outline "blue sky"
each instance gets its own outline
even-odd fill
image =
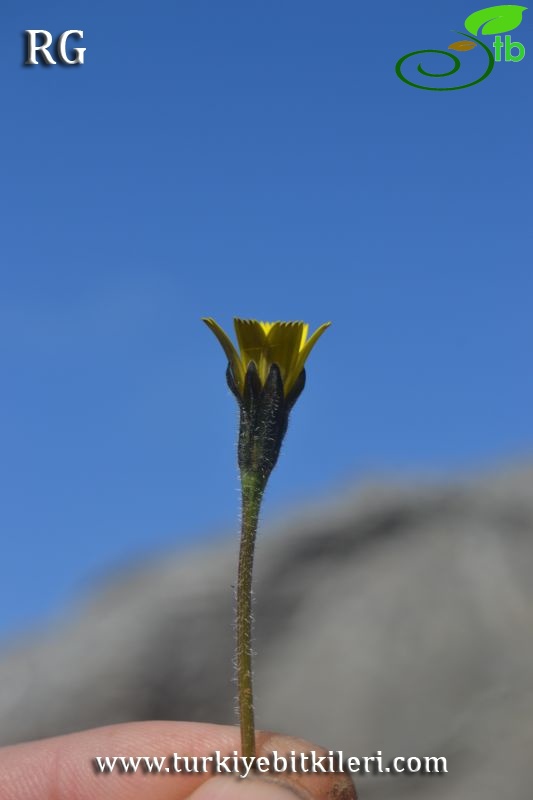
[[[101,575],[150,553],[194,545],[208,534],[236,529],[239,494],[235,458],[236,408],[224,381],[225,363],[218,344],[199,319],[207,314],[229,327],[233,316],[333,322],[309,362],[307,387],[295,409],[281,459],[269,489],[264,518],[280,516],[291,504],[366,474],[433,474],[526,457],[532,452],[532,155],[533,9],[512,36],[527,46],[523,62],[497,64],[489,79],[472,88],[454,92],[419,91],[400,82],[393,71],[397,58],[412,50],[447,47],[474,7],[460,2],[355,4],[352,0],[268,2],[48,2],[8,0],[2,9],[0,64],[2,78],[0,294],[0,468],[3,563],[0,585],[0,637],[14,634],[66,608]],[[81,67],[22,67],[24,29],[85,30],[86,63]],[[483,60],[480,48],[463,55],[466,73]]]

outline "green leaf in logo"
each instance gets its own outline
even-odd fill
[[[498,34],[513,30],[519,26],[522,20],[523,11],[527,10],[527,7],[516,5],[499,5],[480,10],[469,15],[465,21],[465,26],[468,31],[474,35],[481,33],[487,35]]]

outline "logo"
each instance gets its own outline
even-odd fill
[[[521,25],[523,12],[528,8],[518,5],[499,5],[482,9],[469,15],[463,24],[468,33],[453,31],[467,37],[448,45],[448,49],[465,53],[479,47],[478,52],[484,56],[481,66],[484,71],[479,78],[474,76],[480,72],[479,59],[474,58],[470,63],[466,63],[470,57],[466,56],[463,62],[455,55],[445,50],[430,49],[414,51],[401,57],[396,64],[396,75],[405,83],[414,88],[433,91],[449,91],[468,88],[480,83],[490,75],[496,63],[503,62],[521,62],[525,55],[525,47],[521,42],[513,41],[509,32]],[[415,60],[409,60],[427,54],[436,54],[451,59],[453,65],[447,72],[428,72],[419,61],[417,68],[418,76],[414,68]],[[459,85],[424,85],[418,82],[420,74],[429,79],[446,79],[458,72],[462,65],[471,76],[466,83]],[[493,41],[477,38],[480,34],[487,37],[496,35]]]
[[[53,45],[53,36],[49,31],[37,29],[29,29],[24,32],[26,35],[26,56],[25,65],[30,66],[38,65],[40,63],[50,66],[58,64],[48,50]],[[56,44],[56,52],[58,61],[64,65],[78,65],[84,63],[84,55],[86,48],[77,47],[72,50],[73,59],[67,52],[67,43],[69,38],[83,39],[84,34],[82,30],[67,30],[58,37]],[[38,43],[38,37],[42,39],[41,43]],[[40,55],[41,62],[37,61]]]

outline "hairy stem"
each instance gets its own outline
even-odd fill
[[[242,755],[248,757],[255,756],[255,734],[253,692],[252,651],[252,581],[255,544],[260,508],[266,481],[254,471],[241,472],[242,494],[242,515],[237,587],[236,618],[236,659]]]

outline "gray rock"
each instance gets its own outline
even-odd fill
[[[362,798],[431,798],[442,800],[532,799],[530,764],[533,745],[533,469],[524,467],[451,483],[363,487],[311,509],[280,526],[261,530],[256,563],[256,706],[258,726],[301,736],[351,755],[371,755],[381,749],[385,763],[395,756],[446,756],[449,774],[441,776],[355,776]],[[38,637],[10,648],[0,659],[0,743],[7,744],[122,721],[158,718],[234,723],[234,685],[232,679],[232,593],[238,542],[232,540],[192,554],[178,554],[120,575],[84,606]]]

